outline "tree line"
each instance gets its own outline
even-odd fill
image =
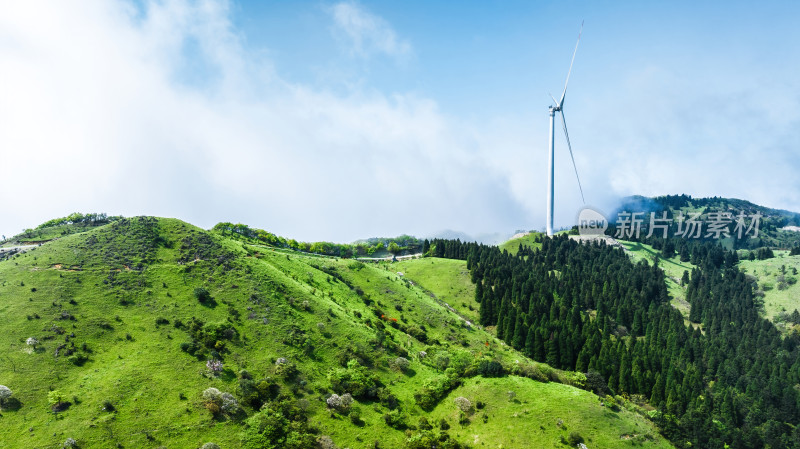
[[[212,230],[229,237],[236,237],[281,248],[288,248],[298,251],[343,258],[352,258],[372,256],[383,251],[387,251],[393,254],[414,253],[421,251],[423,242],[413,236],[403,235],[393,238],[373,238],[349,244],[345,244],[326,242],[304,242],[293,239],[287,239],[267,231],[255,228],[242,224],[235,224],[228,222],[221,222],[214,226]]]
[[[501,251],[496,247],[450,240],[433,240],[430,253],[434,256],[466,260],[476,291],[482,325],[495,326],[498,337],[535,360],[545,362],[557,368],[587,372],[587,386],[600,394],[617,394],[648,403],[658,410],[652,415],[666,437],[679,447],[782,448],[800,448],[800,399],[796,385],[800,384],[800,337],[795,334],[783,338],[773,324],[758,314],[762,305],[755,294],[752,282],[736,266],[735,254],[709,242],[690,242],[686,250],[698,267],[685,277],[687,300],[691,303],[690,324],[669,302],[663,271],[645,260],[634,264],[622,250],[602,243],[581,244],[564,236],[543,239],[541,250],[522,247],[515,256]]]

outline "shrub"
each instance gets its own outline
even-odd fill
[[[10,390],[7,386],[1,385],[0,386],[0,407],[4,404],[6,400],[10,399],[13,394],[12,390]]]
[[[454,401],[456,405],[462,412],[467,413],[471,411],[473,406],[472,405],[471,401],[464,397],[457,397]]]
[[[210,442],[203,444],[200,449],[221,449],[220,446],[214,443]]]
[[[597,396],[602,396],[606,395],[609,391],[606,379],[599,373],[595,371],[590,371],[585,374],[586,378],[584,385],[584,387],[586,390],[594,392]]]
[[[461,449],[465,447],[456,441],[450,438],[448,434],[440,431],[438,432],[430,430],[424,430],[410,435],[410,433],[405,445],[405,449],[421,449],[436,448],[457,449]]]
[[[318,437],[316,442],[317,448],[322,449],[339,449],[334,443],[330,436],[323,435]]]
[[[214,416],[216,416],[221,412],[221,408],[217,403],[213,402],[207,402],[205,405],[206,409]]]
[[[205,407],[214,415],[221,413],[223,413],[229,416],[236,416],[241,410],[239,404],[235,397],[229,393],[224,393],[214,387],[210,387],[203,391],[202,396],[205,402]]]
[[[348,393],[343,394],[345,395],[340,396],[336,394],[331,395],[326,401],[326,402],[329,407],[341,412],[346,412],[349,410],[353,400],[352,396]]]
[[[202,396],[205,401],[210,402],[221,402],[222,392],[216,388],[210,387],[203,391]]]
[[[89,360],[89,358],[86,354],[82,353],[78,353],[72,355],[68,357],[68,360],[72,363],[77,366],[81,366],[86,363],[85,362]]]
[[[447,377],[442,376],[426,381],[421,390],[418,391],[414,396],[415,400],[420,407],[424,409],[429,410],[435,406],[450,390],[456,386],[458,386]]]
[[[410,364],[409,360],[403,357],[397,357],[390,362],[390,367],[395,370],[400,372],[404,372],[409,369]]]
[[[247,449],[278,448],[315,448],[316,438],[309,428],[305,412],[292,401],[286,400],[269,402],[261,410],[246,421],[244,430],[241,435],[242,448]]]
[[[357,406],[351,408],[349,415],[350,421],[355,425],[360,425],[364,422],[361,419],[362,413],[361,408]]]
[[[207,361],[206,366],[214,375],[218,375],[223,369],[224,365],[220,360],[212,359],[211,359]]]
[[[482,360],[479,365],[477,370],[479,375],[486,377],[501,377],[504,373],[504,369],[501,363],[496,361]]]
[[[58,390],[53,390],[48,393],[48,401],[49,405],[53,408],[57,408],[66,402],[66,397],[63,393]]]
[[[398,398],[394,395],[391,392],[388,388],[382,387],[377,389],[377,394],[380,404],[386,407],[391,410],[396,408],[400,402]]]
[[[35,350],[37,345],[39,344],[39,340],[34,337],[30,337],[26,340],[26,344],[30,346]]]
[[[563,371],[559,373],[559,381],[560,383],[583,389],[585,387],[587,380],[587,376],[584,374],[579,372]]]
[[[234,396],[229,393],[222,393],[221,398],[221,411],[226,414],[231,416],[236,415],[240,411],[240,407],[238,402]]]
[[[292,379],[298,375],[299,371],[297,367],[294,363],[289,362],[284,358],[280,358],[276,364],[275,370],[275,374],[285,379]],[[282,359],[284,362],[280,363]]]
[[[212,297],[207,289],[200,287],[199,288],[195,288],[193,293],[195,298],[201,303],[209,303],[212,301]]]
[[[584,442],[584,440],[582,436],[576,431],[572,431],[569,435],[568,440],[569,445],[573,446],[577,446],[579,444]]]
[[[67,438],[63,444],[62,442],[62,447],[65,448],[74,448],[78,447],[77,441],[75,439],[71,438]]]
[[[404,430],[407,426],[407,418],[405,414],[400,410],[393,410],[383,415],[383,419],[387,425],[398,430]]]
[[[361,398],[374,397],[377,392],[377,379],[367,368],[362,366],[355,360],[350,360],[345,369],[339,368],[334,369],[328,374],[328,378],[331,383],[332,390],[349,392],[354,397]]]
[[[429,422],[426,416],[421,416],[418,422],[417,428],[421,430],[429,430],[433,429],[433,427]]]
[[[548,376],[544,374],[538,365],[523,363],[516,366],[518,372],[515,374],[525,377],[541,382],[548,382],[549,380]]]

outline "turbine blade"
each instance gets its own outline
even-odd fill
[[[552,95],[551,93],[548,93],[556,106],[558,106],[559,103],[558,102]]]
[[[561,113],[563,128],[568,145],[569,151],[578,183],[583,203],[585,205],[585,200],[575,161],[568,133],[567,127],[563,110],[560,110]]]
[[[568,83],[573,65],[582,33],[583,20],[581,26],[579,33],[578,39],[574,50],[567,77],[565,83],[564,91],[563,91],[561,99],[557,104],[557,105],[562,108],[565,97]]]

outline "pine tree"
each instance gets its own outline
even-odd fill
[[[529,329],[526,336],[524,354],[530,358],[535,359],[536,351],[536,337],[535,337],[538,333],[533,325]]]
[[[546,345],[546,352],[547,350],[546,360],[547,364],[553,367],[558,367],[559,357],[557,336],[551,334],[551,337],[547,340]]]

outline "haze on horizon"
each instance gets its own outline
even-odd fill
[[[352,241],[359,238],[408,234],[426,236],[448,228],[473,234],[544,228],[549,93],[560,94],[581,20],[586,22],[564,109],[588,204],[609,211],[620,196],[678,194],[743,198],[765,206],[800,211],[800,138],[799,31],[794,20],[800,6],[791,2],[673,2],[663,5],[635,2],[504,2],[502,7],[484,2],[377,2],[138,1],[87,0],[78,9],[62,2],[5,2],[0,8],[0,159],[2,166],[0,233],[10,236],[48,219],[75,211],[176,217],[207,228],[220,221],[240,222],[299,240]],[[561,133],[556,138],[556,227],[571,225],[582,203]]]

